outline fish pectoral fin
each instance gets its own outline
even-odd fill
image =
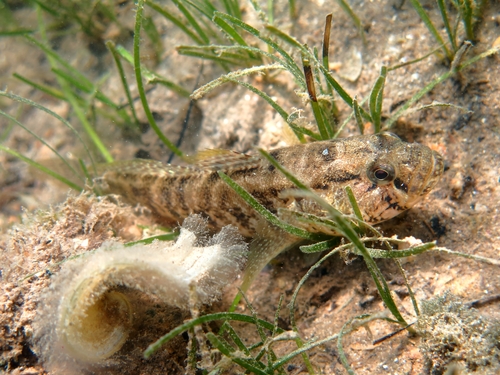
[[[248,260],[245,269],[241,290],[245,292],[248,290],[254,280],[267,264],[280,253],[294,246],[301,241],[301,239],[290,234],[279,228],[269,224],[267,222],[259,226],[256,237],[250,243]]]

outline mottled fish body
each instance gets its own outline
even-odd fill
[[[192,213],[200,213],[207,217],[210,228],[217,230],[228,224],[236,225],[243,236],[253,237],[262,219],[258,213],[253,209],[222,180],[217,172],[222,171],[246,190],[271,212],[277,213],[280,208],[323,216],[324,214],[318,205],[286,192],[298,188],[264,158],[226,151],[213,150],[201,153],[196,163],[186,167],[174,166],[151,160],[137,160],[113,163],[105,166],[101,176],[105,192],[122,195],[129,203],[145,205],[165,225],[176,226]],[[381,133],[298,145],[272,150],[270,154],[301,181],[343,213],[350,214],[352,210],[344,188],[348,185],[352,188],[365,221],[373,224],[389,219],[410,208],[431,191],[443,173],[443,161],[441,156],[424,145],[404,142],[392,133]]]

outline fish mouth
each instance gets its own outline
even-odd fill
[[[444,169],[444,162],[442,156],[438,153],[424,146],[418,145],[418,148],[414,146],[414,154],[420,161],[416,168],[411,171],[412,177],[407,183],[410,191],[401,189],[393,185],[387,185],[388,188],[382,194],[379,198],[381,200],[380,205],[370,206],[371,213],[367,215],[369,223],[376,223],[388,220],[411,208],[434,188],[442,176]]]
[[[399,197],[400,204],[398,208],[400,212],[404,211],[412,207],[432,190],[436,185],[440,179],[444,171],[444,162],[442,156],[437,152],[426,147],[422,150],[423,152],[421,165],[413,172],[413,177],[408,184],[410,187],[409,192],[405,193],[396,189],[392,193]],[[392,207],[388,204],[388,209]],[[386,213],[386,216],[391,214]]]

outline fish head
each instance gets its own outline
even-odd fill
[[[345,147],[351,150],[352,157],[350,162],[357,166],[350,174],[359,177],[347,183],[351,186],[365,221],[373,224],[387,220],[410,208],[430,192],[437,183],[443,173],[443,160],[440,154],[421,144],[404,142],[397,136],[391,133],[385,132],[368,136],[352,137],[350,142]]]

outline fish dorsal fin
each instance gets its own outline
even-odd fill
[[[102,164],[97,166],[97,176],[106,174],[107,173],[118,173],[124,175],[128,175],[132,176],[137,175],[153,174],[172,175],[180,175],[190,173],[197,170],[196,166],[177,166],[163,163],[159,161],[144,159],[133,159],[135,160],[117,161],[107,164]]]
[[[217,170],[232,169],[236,169],[249,168],[261,162],[261,157],[249,155],[228,150],[214,149],[209,149],[200,152],[192,157],[193,167],[201,169]]]

